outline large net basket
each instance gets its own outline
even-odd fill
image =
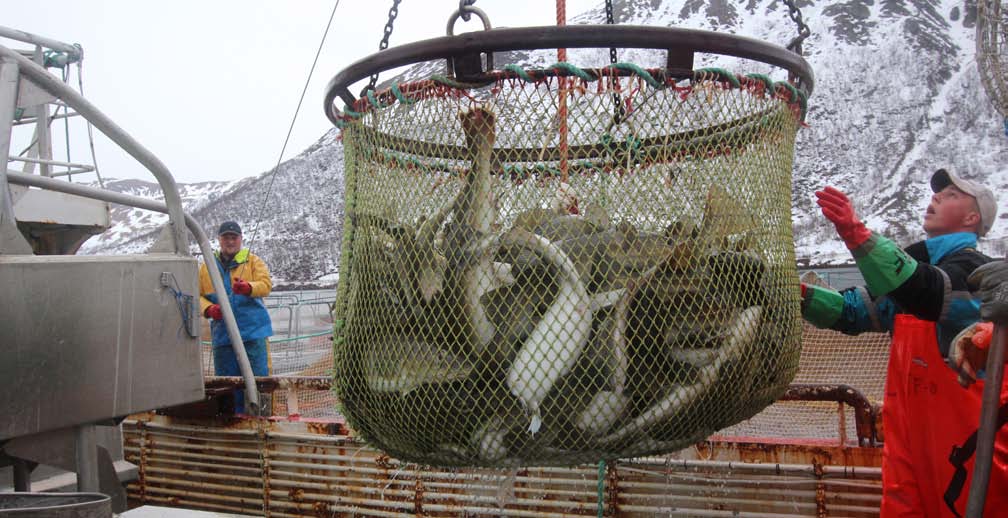
[[[677,73],[622,64],[587,70],[560,63],[549,69],[531,70],[512,66],[484,74],[480,82],[463,84],[438,76],[369,94],[339,114],[346,165],[346,213],[336,320],[334,385],[349,424],[368,441],[401,459],[439,465],[561,465],[673,451],[757,413],[779,396],[797,371],[801,325],[790,212],[793,145],[802,114],[802,96],[788,83],[712,69]]]

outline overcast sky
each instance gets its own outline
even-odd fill
[[[1,25],[84,47],[83,75],[85,96],[157,156],[180,182],[236,179],[263,173],[275,166],[288,128],[335,0],[241,1],[224,0],[155,2],[132,0],[45,0],[34,2],[2,0]],[[340,0],[334,19],[283,159],[297,155],[332,126],[321,111],[325,84],[345,66],[376,51],[392,0]],[[458,0],[402,0],[390,46],[444,35],[447,19],[458,6]],[[475,5],[487,12],[494,27],[555,24],[555,2],[544,0],[479,0]],[[97,137],[97,161],[103,177],[154,179],[149,172],[103,137]],[[85,133],[71,124],[71,162],[89,162]],[[54,153],[57,160],[66,160],[63,124],[54,127]],[[568,18],[595,5],[602,0],[567,0]],[[17,154],[29,140],[22,127],[10,150]],[[476,18],[456,25],[456,33],[479,28]],[[26,48],[25,44],[1,38],[0,43],[13,48]],[[76,88],[76,68],[70,78]]]

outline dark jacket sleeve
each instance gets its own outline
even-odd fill
[[[971,249],[955,252],[944,258],[936,265],[930,264],[925,245],[919,242],[905,250],[918,261],[918,267],[906,281],[891,292],[889,296],[900,308],[902,312],[908,313],[920,319],[938,323],[939,343],[943,355],[948,353],[948,346],[954,336],[961,330],[979,319],[979,303],[973,299],[969,292],[966,280],[973,270],[992,259]]]

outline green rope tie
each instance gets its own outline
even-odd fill
[[[559,62],[554,64],[549,68],[554,69],[560,69],[585,81],[595,81],[597,79],[583,69],[575,66],[567,62]]]
[[[364,113],[354,111],[349,108],[349,106],[345,106],[343,112],[347,117],[350,117],[356,119],[363,117]]]
[[[644,80],[650,86],[657,89],[664,87],[663,83],[656,80],[651,74],[641,67],[632,63],[621,62],[610,65],[611,67],[620,70],[632,72]]]
[[[694,80],[696,80],[698,76],[709,74],[716,76],[720,80],[730,83],[735,88],[741,88],[741,84],[736,76],[723,68],[710,67],[694,70]]]
[[[466,90],[474,88],[479,88],[493,83],[497,80],[493,79],[476,83],[467,83],[461,82],[443,75],[438,74],[431,77],[431,81],[452,88],[462,90]]]
[[[523,80],[530,83],[537,81],[532,76],[527,73],[523,68],[515,64],[509,64],[504,67],[505,71],[512,73],[516,75]]]
[[[773,91],[774,82],[769,76],[762,74],[754,73],[745,75],[747,76],[745,77],[762,82],[766,91]]]
[[[391,87],[391,91],[398,101],[406,105],[410,105],[416,102],[414,99],[410,99],[402,92],[397,84],[393,84]]]
[[[801,111],[801,121],[804,121],[807,113],[807,102],[808,104],[807,96],[802,92],[801,92],[791,84],[785,81],[782,81],[775,83],[775,88],[780,87],[785,88],[790,94],[792,102],[798,101]]]
[[[374,94],[374,90],[368,89],[366,92],[366,96],[372,107],[376,109],[382,109],[388,105],[384,106],[379,102]]]

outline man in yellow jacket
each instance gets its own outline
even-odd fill
[[[242,230],[238,223],[230,220],[221,224],[218,233],[220,249],[215,254],[215,263],[221,275],[254,376],[267,376],[269,372],[269,359],[266,339],[273,334],[270,316],[262,301],[272,291],[272,282],[269,270],[261,259],[242,246]],[[201,299],[200,304],[202,314],[211,321],[211,326],[215,374],[219,376],[240,376],[241,374],[223,319],[223,315],[205,263],[199,273]],[[244,397],[242,391],[235,391],[235,409],[244,409]]]

